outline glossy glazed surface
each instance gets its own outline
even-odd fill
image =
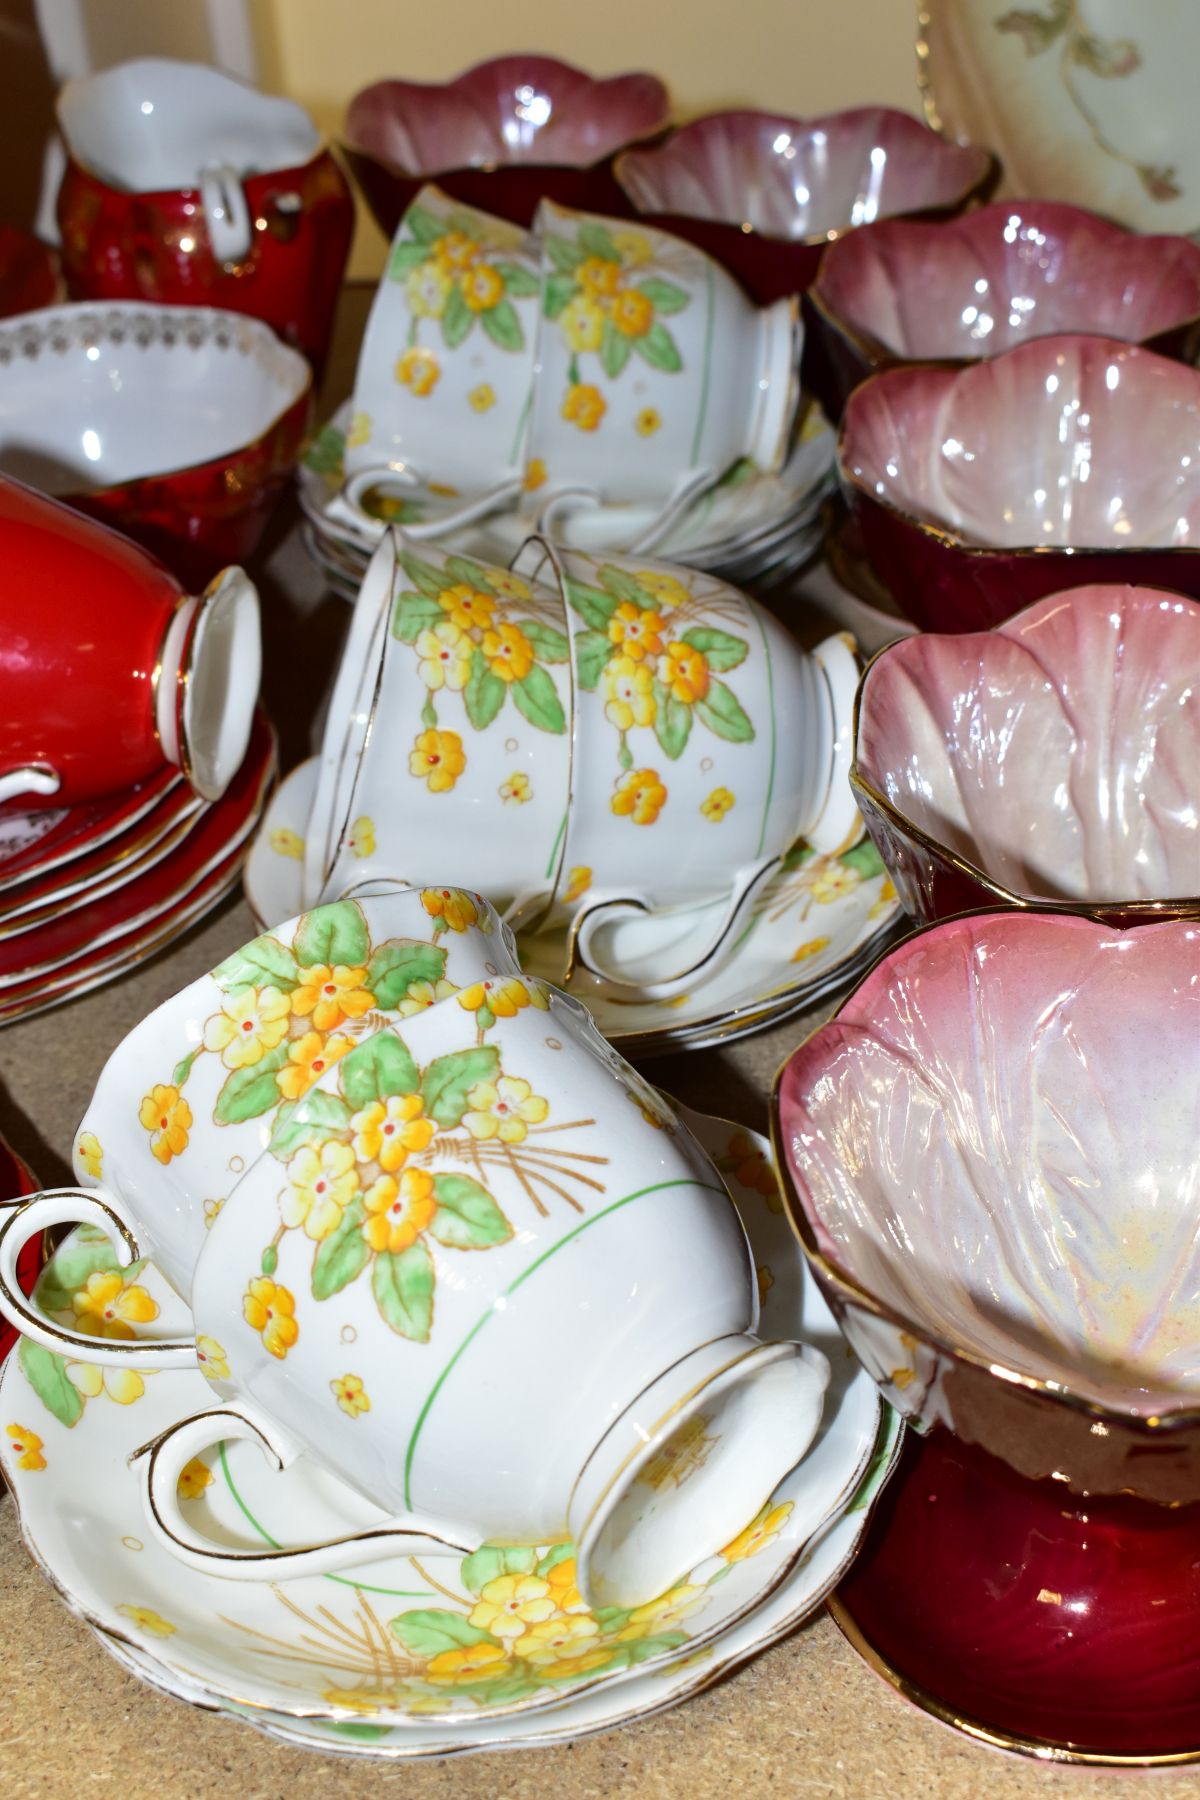
[[[1089,588],[1049,597],[990,634],[913,636],[884,650],[865,675],[858,697],[855,781],[873,835],[910,910],[926,920],[966,906],[996,903],[1179,901],[1200,914],[1200,831],[1193,788],[1200,763],[1200,606],[1181,597],[1135,588]],[[969,884],[972,871],[978,879],[971,898],[944,889],[943,877]],[[892,851],[897,835],[905,845],[898,858]]]
[[[26,232],[5,224],[0,224],[0,318],[52,304],[58,289],[58,271],[53,251]]]
[[[2,1138],[0,1138],[0,1204],[36,1192],[38,1185],[36,1178]],[[19,1266],[20,1285],[27,1295],[32,1292],[42,1265],[42,1246],[35,1238],[23,1248]],[[17,1333],[4,1321],[0,1321],[0,1365],[4,1360],[16,1341]]]

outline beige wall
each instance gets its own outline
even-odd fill
[[[325,128],[337,133],[349,97],[369,82],[391,75],[430,80],[444,79],[483,58],[516,48],[541,49],[603,74],[644,67],[667,81],[680,117],[727,105],[750,105],[802,115],[876,101],[916,110],[914,0],[594,0],[590,6],[572,0],[380,0],[252,0],[263,85],[299,98]],[[369,220],[361,222],[350,272],[373,273],[381,266],[382,241]]]

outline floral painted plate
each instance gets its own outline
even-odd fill
[[[861,1483],[880,1458],[881,1403],[875,1385],[849,1356],[784,1218],[765,1141],[726,1123],[683,1114],[726,1176],[748,1231],[763,1294],[762,1329],[767,1336],[798,1334],[826,1349],[835,1367],[821,1432],[806,1457],[738,1536],[657,1601],[631,1611],[589,1612],[575,1589],[571,1545],[487,1546],[470,1557],[390,1558],[348,1576],[236,1585],[186,1568],[144,1537],[137,1484],[126,1457],[175,1419],[210,1402],[212,1392],[198,1373],[141,1376],[77,1365],[26,1341],[0,1381],[0,1460],[17,1496],[27,1545],[72,1608],[99,1630],[139,1651],[169,1690],[297,1719],[364,1723],[403,1732],[441,1722],[459,1730],[559,1706],[568,1699],[663,1672],[734,1630],[770,1599],[788,1599],[773,1615],[778,1633],[808,1615],[843,1569],[843,1556],[814,1582],[813,1548],[860,1499]],[[184,1493],[207,1530],[235,1542],[279,1542],[369,1523],[378,1511],[312,1464],[273,1474],[254,1449],[240,1441],[188,1469]],[[43,1297],[66,1315],[115,1306],[132,1286],[150,1291],[162,1310],[154,1329],[182,1325],[181,1304],[148,1264],[118,1271],[108,1245],[87,1227],[71,1236],[43,1276]],[[888,1421],[881,1463],[889,1467],[895,1433]]]
[[[694,990],[666,1001],[618,997],[597,978],[580,973],[568,989],[588,1006],[604,1036],[628,1052],[640,1055],[733,1040],[815,1004],[872,962],[903,917],[893,886],[873,845],[866,838],[839,856],[820,856],[800,841],[762,892],[731,959]],[[315,787],[317,764],[312,760],[299,766],[278,788],[247,860],[245,883],[251,910],[265,927],[300,912],[303,838]],[[559,934],[522,935],[518,945],[525,971],[561,985],[566,949]],[[645,955],[646,922],[638,920],[639,956]],[[570,882],[586,881],[588,870],[570,870]]]
[[[185,777],[171,766],[143,783],[114,795],[66,809],[52,809],[24,814],[7,812],[0,814],[0,894],[6,898],[17,884],[39,879],[79,857],[88,856],[139,824],[168,794],[190,794]]]

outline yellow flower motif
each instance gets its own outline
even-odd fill
[[[145,1288],[129,1280],[128,1272],[96,1271],[89,1276],[85,1287],[73,1294],[71,1303],[77,1330],[89,1336],[127,1340],[135,1338],[134,1324],[148,1323],[159,1316],[159,1306]]]
[[[531,800],[532,792],[528,775],[522,771],[516,771],[499,786],[498,793],[504,803],[523,804]]]
[[[534,1575],[504,1575],[487,1582],[481,1590],[479,1600],[469,1615],[469,1623],[506,1643],[524,1636],[529,1627],[552,1618],[556,1610],[548,1582]]]
[[[884,879],[878,897],[869,910],[868,919],[873,919],[888,911],[898,898],[894,883],[889,879]]]
[[[409,758],[409,773],[414,777],[425,781],[431,793],[443,793],[452,790],[466,766],[466,758],[461,738],[457,733],[429,728],[418,735]]]
[[[291,1005],[288,996],[273,986],[248,988],[230,995],[223,1001],[221,1011],[206,1021],[203,1040],[206,1049],[220,1054],[221,1063],[231,1071],[254,1066],[286,1036]]]
[[[437,258],[427,260],[411,270],[406,280],[406,294],[411,312],[418,317],[440,318],[443,314],[453,286],[453,277]],[[397,379],[407,384],[407,377],[399,371],[410,352],[405,352],[397,366]]]
[[[622,270],[620,264],[606,258],[588,257],[578,268],[578,280],[588,293],[610,299],[618,292],[622,278]],[[577,348],[596,348],[590,345]]]
[[[707,1596],[707,1587],[703,1585],[682,1583],[656,1599],[633,1609],[626,1627],[616,1634],[618,1641],[627,1641],[647,1634],[651,1631],[669,1628],[677,1624],[702,1605]]]
[[[684,604],[691,598],[688,589],[678,577],[659,570],[646,569],[637,572],[635,578],[638,584],[657,601],[660,606],[671,607]]]
[[[364,1195],[366,1214],[362,1229],[369,1246],[374,1252],[397,1254],[411,1247],[430,1224],[436,1208],[433,1177],[424,1169],[406,1169],[397,1177],[389,1174],[381,1175]]]
[[[204,1208],[204,1220],[206,1230],[211,1229],[220,1213],[224,1203],[224,1198],[206,1199],[203,1204]]]
[[[291,995],[291,1011],[297,1018],[311,1017],[313,1027],[320,1033],[329,1032],[346,1020],[362,1017],[375,1006],[375,995],[365,987],[366,969],[360,966],[314,964],[302,970],[299,984]]]
[[[366,1392],[361,1377],[348,1373],[342,1377],[331,1380],[330,1386],[339,1408],[354,1420],[371,1409],[371,1402]]]
[[[774,1173],[769,1161],[757,1143],[745,1132],[736,1132],[729,1142],[728,1153],[734,1164],[732,1172],[735,1182],[760,1194],[766,1199],[770,1210],[777,1213],[782,1212],[782,1203]]]
[[[526,492],[533,492],[545,484],[548,474],[545,462],[542,458],[532,458],[526,467],[523,479],[523,487]]]
[[[435,354],[426,347],[413,347],[405,350],[395,365],[395,375],[398,382],[410,390],[415,397],[426,397],[432,392],[440,377],[440,368]]]
[[[455,994],[458,990],[453,982],[443,977],[436,982],[422,981],[412,983],[396,1009],[401,1017],[413,1016],[442,1000]]]
[[[848,895],[861,883],[857,872],[836,861],[829,861],[815,873],[809,885],[814,900],[819,904],[830,904]]]
[[[304,840],[298,833],[288,828],[276,828],[270,833],[269,840],[270,847],[275,853],[294,860],[302,860],[304,855]]]
[[[460,934],[478,923],[479,915],[476,898],[464,890],[456,888],[430,889],[421,890],[421,899],[424,910],[436,921],[442,921],[436,931],[447,927]]]
[[[189,1104],[180,1094],[179,1089],[172,1085],[155,1085],[142,1101],[139,1110],[139,1121],[151,1135],[150,1148],[152,1155],[164,1166],[187,1148],[193,1117]]]
[[[669,644],[665,654],[658,659],[657,674],[659,680],[673,695],[676,700],[687,706],[704,698],[708,692],[710,683],[710,671],[703,653],[682,641]]]
[[[355,857],[362,859],[374,854],[376,847],[376,838],[374,824],[369,816],[363,815],[354,821],[346,840],[347,847]]]
[[[654,252],[651,242],[642,234],[633,230],[623,230],[612,233],[614,246],[618,251],[624,263],[634,266],[638,266],[652,260]]]
[[[435,241],[432,247],[433,258],[448,274],[453,275],[469,267],[479,256],[481,248],[477,241],[458,231],[453,230],[444,234]]]
[[[358,411],[353,414],[345,441],[347,448],[354,448],[362,446],[369,441],[371,432],[371,419],[369,414],[363,411]]]
[[[659,656],[664,647],[662,635],[664,624],[659,613],[642,609],[633,603],[627,601],[621,603],[609,620],[607,634],[611,642],[620,648],[623,655],[637,660]]]
[[[103,1369],[93,1364],[70,1362],[65,1365],[65,1374],[77,1391],[87,1399],[97,1398],[103,1391],[118,1404],[125,1405],[132,1404],[142,1397],[145,1391],[142,1375],[134,1370]]]
[[[86,1132],[80,1135],[75,1147],[75,1158],[77,1166],[82,1167],[85,1172],[94,1179],[99,1179],[102,1174],[103,1152],[101,1144],[94,1133]]]
[[[541,1010],[548,1010],[548,999],[540,984],[529,985],[520,979],[510,977],[475,982],[460,990],[456,998],[465,1011],[476,1012],[486,1006],[495,1017],[510,1018],[530,1004]]]
[[[735,797],[729,789],[723,786],[717,786],[701,804],[699,809],[704,817],[711,822],[720,822],[736,803]]]
[[[393,1173],[402,1167],[410,1155],[425,1150],[435,1134],[435,1122],[423,1116],[423,1098],[416,1093],[371,1102],[351,1117],[351,1128],[354,1132],[353,1153],[360,1163],[377,1162],[386,1173]]]
[[[636,825],[650,825],[654,823],[667,799],[667,790],[654,769],[630,770],[617,780],[610,804],[612,812],[618,816],[628,816]]]
[[[526,1138],[529,1124],[542,1123],[549,1113],[548,1100],[532,1092],[530,1083],[520,1078],[501,1076],[495,1083],[484,1081],[473,1086],[468,1093],[469,1110],[464,1113],[463,1122],[473,1138],[483,1141],[499,1138],[502,1143],[517,1144]]]
[[[563,897],[565,903],[569,904],[581,897],[590,887],[592,879],[592,868],[586,865],[575,865],[569,870],[567,884]]]
[[[271,1355],[282,1360],[298,1339],[299,1329],[295,1319],[295,1299],[291,1291],[264,1276],[250,1280],[243,1301],[243,1314],[247,1322],[261,1337],[264,1346]]]
[[[495,268],[485,263],[476,263],[463,273],[460,283],[463,296],[467,306],[472,312],[479,313],[493,309],[504,296],[504,280]]]
[[[531,597],[531,589],[529,583],[509,571],[501,570],[489,570],[489,584],[497,594],[511,601],[528,601]]]
[[[638,434],[647,437],[652,435],[660,429],[662,422],[661,414],[653,407],[648,406],[641,409],[635,417],[635,429]]]
[[[177,1490],[180,1498],[187,1501],[197,1499],[213,1482],[214,1478],[211,1470],[202,1459],[194,1458],[186,1464],[179,1477]]]
[[[425,629],[418,634],[415,646],[419,660],[419,678],[430,692],[437,692],[444,687],[455,692],[462,691],[469,679],[473,649],[472,640],[451,620],[447,620],[432,629]]]
[[[529,672],[535,660],[534,647],[517,625],[501,622],[495,630],[489,629],[484,632],[483,652],[491,672],[507,683],[522,681]]]
[[[604,667],[605,717],[621,732],[627,731],[634,726],[651,726],[658,710],[653,690],[653,669],[645,662],[624,656],[615,659]]]
[[[353,1047],[353,1040],[347,1036],[335,1035],[325,1038],[320,1032],[310,1031],[288,1044],[288,1064],[276,1073],[276,1082],[283,1096],[290,1100],[298,1099],[320,1080],[330,1067]]]
[[[623,289],[614,296],[610,314],[614,327],[624,335],[631,337],[642,337],[649,331],[654,322],[654,305],[646,296],[634,289]]]
[[[366,1688],[343,1688],[334,1686],[322,1691],[321,1699],[332,1706],[340,1707],[365,1717],[377,1714],[386,1696]]]
[[[831,940],[826,936],[819,936],[800,945],[793,953],[790,960],[798,963],[817,955],[828,948]]]
[[[496,404],[496,396],[491,384],[481,383],[471,390],[467,395],[468,403],[472,409],[481,414],[486,413]]]
[[[577,1587],[576,1558],[565,1558],[550,1569],[545,1577],[557,1611],[564,1614],[587,1612],[588,1608]]]
[[[574,424],[582,431],[593,431],[598,428],[607,409],[607,404],[598,388],[590,384],[573,383],[568,389],[561,406],[561,415],[564,420]]]
[[[513,1654],[540,1668],[564,1663],[591,1649],[591,1640],[599,1636],[600,1628],[596,1620],[589,1614],[556,1617],[532,1624],[511,1646]]]
[[[439,605],[448,613],[451,623],[462,632],[468,632],[475,628],[486,629],[492,625],[496,602],[492,596],[474,589],[466,584],[459,584],[441,592],[438,597]]]
[[[767,1503],[747,1528],[718,1553],[727,1562],[739,1561],[756,1555],[775,1538],[786,1523],[793,1509],[793,1502],[784,1502],[772,1509]]]
[[[559,321],[566,343],[575,352],[597,351],[602,341],[605,318],[604,312],[594,299],[583,293],[576,295],[562,311]]]
[[[440,1652],[430,1660],[424,1671],[425,1679],[432,1682],[458,1686],[464,1686],[490,1679],[505,1672],[510,1666],[505,1649],[501,1645],[484,1640],[464,1647]]]
[[[29,1472],[44,1470],[47,1464],[42,1452],[44,1448],[43,1441],[38,1434],[14,1422],[5,1428],[10,1442],[10,1448],[19,1469]]]
[[[152,1609],[123,1603],[116,1610],[131,1621],[137,1628],[152,1636],[166,1638],[176,1633],[177,1627]]]
[[[310,1241],[321,1243],[341,1224],[343,1213],[361,1184],[352,1147],[330,1140],[319,1147],[302,1146],[287,1164],[288,1186],[280,1198],[280,1215],[287,1229],[302,1227]]]
[[[215,1338],[201,1333],[196,1340],[196,1354],[201,1373],[213,1381],[227,1381],[230,1377],[230,1370],[225,1349]]]

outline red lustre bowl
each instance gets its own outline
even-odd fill
[[[998,165],[982,147],[948,142],[910,115],[885,107],[866,107],[805,120],[753,111],[729,111],[704,116],[676,130],[660,148],[624,152],[615,163],[616,177],[635,210],[651,224],[692,241],[725,264],[760,304],[809,289],[826,245],[869,220],[897,214],[937,215],[958,212],[994,182]]]
[[[837,473],[872,566],[907,615],[926,631],[959,631],[993,626],[1036,600],[1074,585],[1130,584],[1200,594],[1200,372],[1142,348],[1098,336],[1066,335],[1037,339],[964,369],[923,364],[888,370],[863,383],[849,398],[839,432]]]
[[[1200,1177],[1200,927],[1172,920],[1125,933],[1089,920],[1038,912],[965,915],[917,932],[883,957],[835,1017],[788,1058],[776,1081],[772,1115],[787,1207],[816,1277],[850,1344],[886,1396],[929,1441],[911,1447],[898,1494],[874,1523],[866,1565],[842,1596],[858,1628],[914,1698],[997,1743],[1105,1761],[1200,1757],[1200,1662],[1192,1653],[1200,1619],[1200,1247],[1195,1224]]]
[[[1200,605],[1180,596],[1141,588],[1093,587],[1048,597],[991,632],[961,635],[918,634],[883,649],[864,673],[857,696],[851,785],[865,821],[908,912],[925,922],[981,907],[1055,907],[1123,927],[1169,917],[1200,919],[1200,820],[1195,799],[1200,760]]]
[[[50,305],[56,297],[59,281],[54,253],[32,236],[15,228],[0,223],[0,318]]]
[[[831,417],[839,417],[851,390],[882,369],[919,361],[975,362],[1040,336],[1071,332],[1093,333],[1140,344],[1191,364],[1200,345],[1200,245],[1182,237],[1137,235],[1078,207],[1049,201],[1002,201],[939,224],[889,218],[849,234],[828,248],[807,298],[832,384],[819,397]]]
[[[41,1184],[6,1142],[0,1137],[0,1204],[29,1196],[39,1191]],[[42,1240],[34,1238],[23,1246],[18,1261],[18,1278],[21,1289],[26,1295],[32,1294],[44,1260]],[[15,1343],[19,1334],[0,1318],[0,1365]]]
[[[652,74],[634,73],[601,79],[548,56],[520,54],[483,61],[444,85],[385,79],[361,91],[349,104],[342,147],[377,222],[390,238],[422,185],[431,181],[458,200],[528,227],[543,197],[565,207],[627,217],[630,204],[612,176],[612,157],[627,145],[659,136],[669,126],[669,99],[663,83]]]
[[[117,527],[163,559],[186,586],[201,587],[220,569],[251,557],[299,454],[309,420],[312,384],[309,364],[260,321],[229,312],[120,303],[106,306],[66,305],[0,323],[0,470]]]

